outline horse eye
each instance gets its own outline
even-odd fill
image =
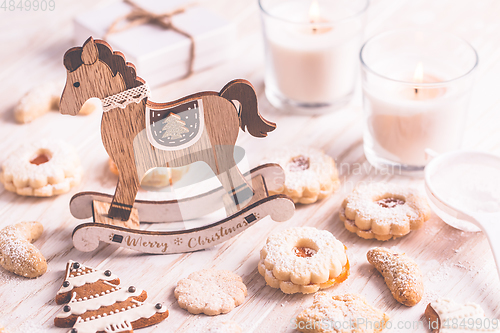
[[[76,82],[72,85],[75,85],[73,86],[78,88],[80,85],[80,83],[79,82]]]

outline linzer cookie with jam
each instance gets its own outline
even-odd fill
[[[368,185],[357,187],[343,202],[339,213],[341,221],[343,221],[346,229],[365,239],[375,239],[385,241],[407,235],[412,230],[419,229],[430,217],[430,208],[425,198],[418,193],[418,191],[393,184],[379,183],[372,183]]]
[[[312,148],[300,147],[278,150],[271,156],[265,159],[265,163],[278,163],[284,169],[285,175],[285,182],[280,191],[270,193],[277,194],[284,193],[293,199],[294,203],[310,204],[315,202],[328,196],[339,188],[340,183],[338,177],[338,173],[333,159],[319,150]]]
[[[349,264],[344,245],[329,232],[311,227],[295,227],[270,236],[261,252],[258,268],[259,273],[264,277],[267,284],[274,288],[280,289],[287,294],[301,293],[306,294],[330,287],[337,283],[343,282],[349,276]]]
[[[72,187],[76,186],[80,183],[82,175],[82,169],[80,165],[80,160],[74,147],[61,140],[47,140],[43,139],[32,143],[22,145],[7,158],[2,164],[2,170],[0,173],[0,181],[4,186],[6,190],[25,196],[48,197],[68,192]]]
[[[53,319],[56,327],[74,327],[68,332],[73,333],[120,332],[132,333],[134,329],[141,328],[157,324],[165,319],[170,312],[160,303],[155,304],[145,303],[147,292],[133,286],[121,287],[119,278],[109,270],[101,271],[70,260],[67,265],[65,279],[56,297],[56,304],[62,304],[67,303],[59,314]]]

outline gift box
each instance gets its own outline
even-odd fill
[[[136,8],[125,2],[117,2],[105,7],[93,9],[77,16],[74,21],[75,42],[80,45],[90,36],[99,39],[105,39],[115,50],[124,53],[126,60],[133,63],[137,69],[137,74],[151,86],[156,86],[186,76],[189,72],[191,56],[193,60],[192,70],[196,71],[204,69],[228,60],[234,55],[234,43],[236,39],[236,30],[233,23],[201,5],[197,5],[186,1],[176,0],[163,1],[159,0],[138,0],[133,3],[148,12],[156,14],[172,13],[183,7],[183,12],[172,15],[170,19],[173,26],[192,37],[194,41],[194,54],[190,54],[192,42],[190,38],[172,29],[165,28],[158,24],[152,23],[146,23],[127,28],[126,26],[130,21],[120,19],[131,13]],[[118,28],[125,28],[117,32],[107,33],[111,26],[119,19]]]

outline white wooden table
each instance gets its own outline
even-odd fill
[[[67,194],[52,198],[28,198],[15,195],[0,188],[0,227],[26,220],[37,220],[43,223],[46,231],[36,244],[48,260],[48,272],[38,279],[27,280],[0,269],[0,322],[11,332],[67,332],[53,326],[53,318],[62,309],[53,300],[62,282],[65,264],[70,258],[97,268],[113,270],[121,279],[123,284],[134,284],[148,291],[149,302],[164,302],[170,312],[169,318],[157,326],[144,329],[139,332],[201,332],[206,325],[229,320],[235,321],[247,332],[291,332],[290,321],[304,308],[312,304],[313,295],[286,295],[267,286],[257,270],[260,250],[269,235],[292,226],[312,226],[330,231],[347,246],[352,269],[347,281],[330,289],[332,293],[359,293],[390,316],[393,322],[423,320],[424,307],[437,297],[446,296],[461,302],[472,301],[481,304],[489,318],[500,318],[500,283],[488,244],[483,234],[462,232],[447,225],[434,215],[422,228],[399,240],[384,242],[364,240],[346,231],[338,217],[338,209],[343,199],[358,182],[385,181],[422,187],[423,180],[379,174],[367,164],[362,148],[362,109],[359,88],[351,104],[339,112],[320,117],[304,117],[284,115],[269,105],[264,94],[263,50],[257,4],[255,0],[213,0],[207,4],[238,22],[240,38],[234,47],[240,50],[233,61],[154,90],[154,101],[169,101],[200,90],[218,90],[232,78],[245,78],[251,81],[258,91],[260,110],[264,117],[277,123],[278,128],[265,139],[258,139],[241,132],[237,143],[244,148],[251,163],[256,165],[265,153],[286,145],[313,145],[323,149],[335,159],[341,169],[341,190],[317,204],[297,207],[294,217],[286,223],[277,223],[267,218],[226,243],[205,251],[176,255],[146,255],[104,244],[92,253],[82,253],[73,248],[71,238],[72,229],[81,222],[71,216],[67,204],[74,193],[84,190],[112,192],[117,178],[108,171],[107,156],[100,141],[100,115],[96,113],[86,117],[64,117],[54,112],[25,125],[15,123],[12,113],[13,106],[28,89],[46,80],[65,77],[62,55],[69,47],[82,44],[72,42],[72,16],[98,1],[56,0],[56,9],[52,12],[0,12],[0,162],[22,143],[47,137],[63,139],[77,147],[85,170],[83,183]],[[387,29],[418,25],[426,25],[451,31],[469,40],[477,50],[480,58],[463,147],[500,154],[500,83],[500,2],[496,0],[374,0],[369,8],[366,38]],[[243,304],[228,314],[214,317],[191,315],[177,305],[173,292],[178,280],[201,268],[229,269],[241,275],[248,288],[248,296]],[[425,294],[421,303],[409,309],[394,300],[379,274],[366,262],[366,251],[373,246],[396,247],[417,260],[425,276]],[[398,330],[406,332],[427,332],[421,328]]]

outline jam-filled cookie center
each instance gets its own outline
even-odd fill
[[[289,163],[289,170],[292,172],[298,172],[303,171],[309,169],[310,165],[310,161],[309,158],[302,155],[300,155],[291,159]]]
[[[314,256],[317,252],[317,251],[311,248],[305,247],[295,247],[293,250],[295,255],[298,257],[307,258]]]
[[[315,242],[310,239],[300,239],[295,245],[292,250],[295,256],[303,258],[309,258],[314,256],[318,251],[318,247]]]
[[[385,198],[377,201],[376,202],[378,205],[384,208],[394,208],[400,205],[406,204],[405,203],[405,201],[401,199],[397,198]]]
[[[44,150],[39,150],[37,153],[30,161],[31,164],[40,165],[48,162],[51,158],[51,154],[48,152]]]

